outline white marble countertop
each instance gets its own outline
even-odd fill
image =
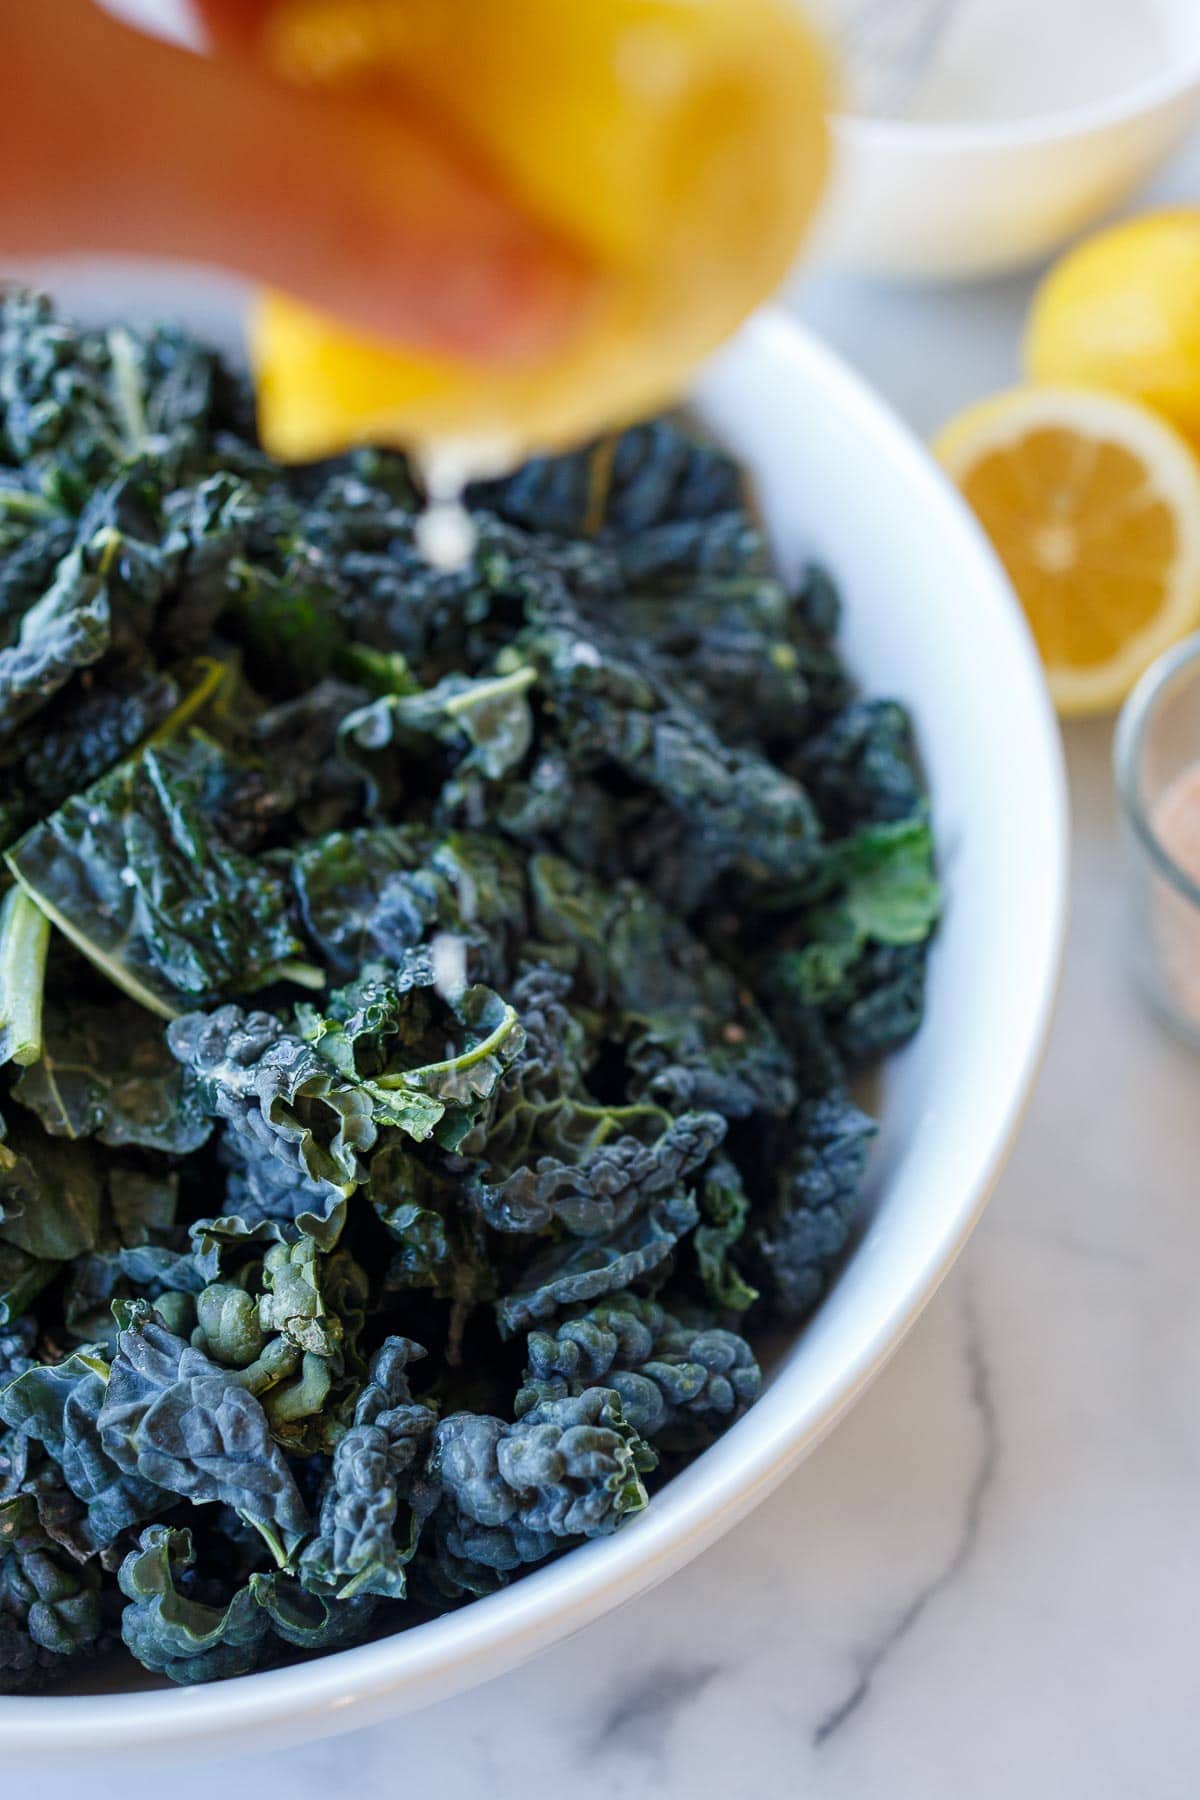
[[[1130,989],[1106,726],[1072,729],[1068,743],[1074,809],[1074,904],[1061,1005],[1044,1073],[1017,1150],[986,1217],[961,1262],[889,1368],[842,1427],[756,1515],[664,1587],[515,1674],[410,1719],[278,1757],[170,1773],[170,1800],[256,1800],[285,1784],[290,1800],[388,1800],[405,1793],[469,1800],[569,1794],[572,1800],[723,1800],[804,1793],[825,1800],[1041,1800],[1192,1800],[1200,1788],[1200,1673],[1195,1637],[1200,1588],[1200,1204],[1200,1060],[1165,1037]],[[966,400],[1013,379],[1027,280],[939,292],[871,291],[825,280],[807,286],[800,309],[925,432]],[[1200,143],[1159,187],[1162,196],[1200,192]],[[117,1800],[129,1786],[116,1772],[87,1777],[87,1800]],[[75,1800],[81,1778],[45,1774],[37,1800]]]

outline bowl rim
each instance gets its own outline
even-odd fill
[[[925,153],[996,152],[1056,146],[1113,129],[1168,108],[1191,93],[1200,100],[1200,36],[1194,49],[1177,60],[1168,57],[1161,73],[1144,78],[1128,88],[1097,100],[1017,118],[980,121],[908,121],[836,109],[831,118],[837,135],[857,147],[895,154],[908,150]]]
[[[981,603],[1003,616],[1028,677],[1023,722],[1035,739],[1031,752],[1045,773],[1041,825],[1050,865],[1041,872],[1040,942],[1029,945],[1032,995],[1022,1022],[1022,1049],[1004,1079],[1005,1096],[957,1204],[921,1253],[918,1280],[906,1282],[865,1330],[857,1352],[801,1408],[776,1385],[722,1441],[680,1476],[632,1529],[585,1546],[501,1592],[416,1628],[297,1665],[252,1674],[207,1687],[0,1699],[0,1752],[15,1766],[25,1757],[60,1762],[125,1753],[146,1760],[227,1755],[255,1740],[265,1749],[286,1725],[290,1743],[368,1725],[467,1688],[513,1668],[651,1587],[688,1561],[761,1501],[837,1423],[899,1345],[953,1264],[986,1204],[1019,1126],[1044,1052],[1056,994],[1066,919],[1068,816],[1061,743],[1031,637],[998,560],[968,509],[915,436],[846,364],[783,312],[770,308],[750,321],[743,331],[773,358],[797,368],[906,475],[953,546],[977,569]]]

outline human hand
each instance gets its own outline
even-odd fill
[[[264,71],[252,51],[265,0],[199,0],[216,54],[204,59],[147,37],[104,14],[91,0],[27,0],[4,10],[5,99],[0,111],[0,251],[7,255],[144,254],[218,265],[294,293],[366,332],[425,348],[510,363],[537,354],[570,331],[586,298],[588,280],[569,253],[509,206],[484,177],[391,107],[289,88]]]

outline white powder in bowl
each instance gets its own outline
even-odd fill
[[[1038,117],[1092,104],[1119,95],[1164,72],[1182,47],[1176,26],[1184,9],[1165,0],[957,0],[935,54],[915,89],[902,84],[898,110],[904,118],[929,123],[982,123]],[[815,15],[834,28],[882,4],[882,0],[816,0]],[[857,109],[872,110],[863,100],[865,93],[888,95],[887,79],[864,84]],[[856,107],[853,70],[846,71],[849,105]],[[882,97],[877,110],[888,110]],[[892,0],[901,9],[907,0]]]

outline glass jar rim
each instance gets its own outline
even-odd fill
[[[1183,898],[1200,911],[1200,884],[1182,868],[1166,848],[1154,828],[1143,803],[1139,778],[1146,735],[1165,690],[1192,664],[1200,664],[1200,631],[1186,638],[1160,656],[1140,678],[1121,709],[1113,740],[1113,767],[1117,791],[1127,821],[1160,876]]]

